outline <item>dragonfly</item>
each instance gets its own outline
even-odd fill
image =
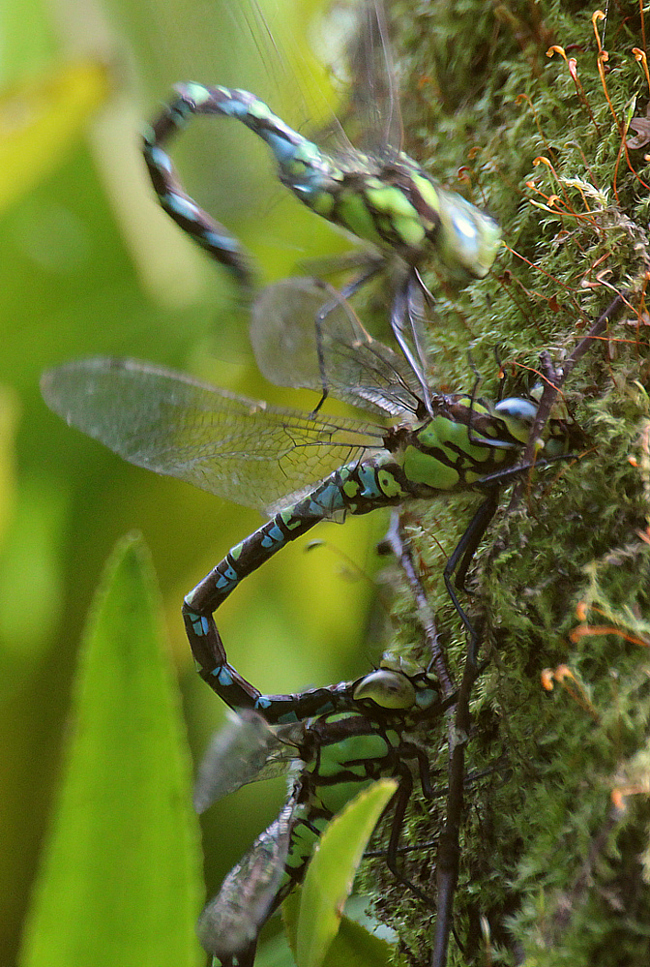
[[[404,817],[417,773],[425,798],[433,798],[427,753],[412,737],[416,728],[428,726],[456,701],[454,695],[442,701],[436,678],[428,670],[412,668],[402,662],[384,661],[378,669],[353,682],[332,686],[338,698],[346,693],[350,707],[345,711],[326,711],[291,724],[271,726],[263,715],[250,709],[240,711],[215,737],[200,768],[195,793],[195,806],[199,812],[245,783],[283,774],[291,767],[293,776],[287,800],[276,818],[224,880],[219,894],[208,902],[199,920],[198,931],[202,944],[221,967],[252,967],[261,927],[303,877],[312,852],[326,824],[357,793],[379,777],[395,777],[399,784],[392,801],[393,815],[386,859],[392,874],[431,907],[430,899],[398,869],[397,852]]]
[[[261,694],[230,664],[213,615],[239,584],[280,550],[324,520],[343,521],[347,515],[362,515],[378,509],[475,490],[484,498],[442,573],[447,591],[470,638],[469,659],[475,661],[476,631],[457,597],[473,555],[497,507],[500,489],[531,466],[516,464],[526,445],[538,408],[534,400],[516,396],[494,402],[469,394],[431,394],[433,416],[420,398],[418,381],[402,356],[372,338],[345,306],[340,306],[324,332],[323,350],[329,382],[339,397],[371,410],[366,419],[326,416],[273,406],[219,389],[180,373],[143,362],[100,357],[68,363],[44,374],[40,387],[51,410],[131,463],[191,483],[218,496],[265,511],[271,518],[232,549],[184,599],[183,614],[188,639],[202,679],[233,709],[250,708],[262,712],[270,724],[293,721],[322,710],[320,691],[302,696]],[[269,367],[279,380],[287,369],[294,383],[316,387],[319,371],[313,326],[281,327],[287,351],[269,355]],[[537,441],[538,466],[568,455],[572,430],[564,419],[549,419],[544,438]],[[255,309],[263,320],[283,298],[286,282],[265,290]],[[259,344],[258,359],[266,352]],[[318,299],[318,285],[310,296]]]
[[[267,144],[276,162],[279,180],[309,209],[370,245],[372,250],[361,273],[343,288],[339,298],[347,299],[390,263],[394,289],[390,314],[391,327],[399,345],[419,379],[421,391],[427,401],[427,386],[419,330],[422,296],[429,305],[433,299],[421,275],[422,266],[433,261],[446,281],[458,287],[488,274],[502,241],[497,221],[455,192],[439,187],[423,167],[402,151],[402,129],[396,80],[382,5],[374,0],[359,2],[359,38],[349,53],[354,81],[352,111],[358,122],[360,147],[355,147],[348,141],[328,153],[280,119],[263,100],[245,90],[191,83],[177,84],[170,100],[144,134],[143,151],[150,178],[161,206],[211,257],[225,266],[244,287],[251,288],[255,274],[250,259],[237,239],[187,194],[165,147],[196,116],[222,116],[239,121]],[[322,304],[314,322],[319,330],[337,299]],[[323,397],[329,390],[323,381]]]

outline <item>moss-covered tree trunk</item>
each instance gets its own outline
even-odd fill
[[[542,350],[558,368],[619,291],[627,292],[625,306],[563,384],[558,400],[586,434],[580,457],[527,478],[513,507],[508,490],[470,573],[467,609],[482,633],[481,656],[487,663],[472,691],[459,874],[449,964],[636,965],[650,962],[650,756],[647,725],[650,714],[650,429],[647,285],[650,125],[645,119],[650,96],[644,25],[638,2],[611,0],[607,22],[583,3],[564,0],[455,1],[403,0],[393,5],[397,64],[403,71],[406,148],[451,188],[460,167],[467,195],[500,219],[506,245],[491,276],[459,294],[445,292],[431,279],[438,299],[431,334],[432,383],[443,390],[470,390],[474,379],[467,352],[483,378],[481,393],[495,395],[502,375],[506,394],[520,393],[539,379]],[[474,497],[432,507],[408,525],[455,681],[459,681],[467,639],[444,593],[441,568],[477,503]],[[385,878],[380,907],[397,922],[411,964],[431,963],[432,927],[419,905]],[[448,723],[442,722],[423,737],[439,767],[440,799],[412,809],[411,841],[433,840],[445,823]],[[407,647],[422,640],[408,592],[397,601],[396,638]],[[435,896],[435,848],[408,854],[408,871]]]

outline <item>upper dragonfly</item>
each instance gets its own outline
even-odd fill
[[[417,378],[426,403],[427,389],[417,331],[417,318],[422,295],[430,299],[419,268],[433,259],[447,280],[458,286],[486,276],[500,247],[500,229],[495,221],[457,193],[439,187],[422,166],[402,151],[402,131],[398,94],[382,4],[373,0],[358,0],[358,30],[346,53],[353,85],[349,111],[359,147],[354,147],[349,141],[328,153],[286,124],[261,99],[244,90],[190,83],[176,85],[173,97],[144,135],[144,155],[153,185],[164,210],[215,259],[226,266],[243,285],[251,285],[254,275],[251,261],[237,239],[185,193],[164,146],[194,116],[216,115],[238,119],[266,143],[277,161],[279,180],[311,210],[375,247],[361,274],[342,289],[343,299],[353,295],[364,282],[379,272],[390,261],[399,265],[394,280],[391,327]],[[327,315],[330,306],[324,305],[317,324]]]

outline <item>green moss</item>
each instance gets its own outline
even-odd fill
[[[476,560],[469,583],[475,595],[464,599],[474,621],[486,623],[482,654],[490,662],[473,692],[473,734],[467,750],[467,775],[480,775],[467,788],[455,925],[466,951],[451,943],[450,964],[608,965],[646,962],[650,919],[647,725],[650,719],[650,648],[637,642],[650,642],[650,545],[646,542],[650,497],[648,316],[627,309],[610,328],[610,340],[588,352],[564,387],[564,402],[587,435],[586,453],[573,465],[556,465],[534,478],[517,510],[508,514],[508,494]],[[581,2],[405,2],[395,5],[397,63],[408,78],[404,108],[407,151],[425,163],[445,187],[458,188],[500,220],[508,248],[489,277],[459,293],[444,292],[432,276],[437,306],[430,334],[434,386],[467,391],[474,380],[467,353],[484,376],[483,393],[497,392],[496,345],[510,394],[534,383],[542,349],[559,364],[620,289],[629,288],[636,308],[648,268],[647,237],[650,171],[642,150],[630,151],[629,169],[611,107],[620,119],[644,115],[649,90],[631,50],[642,45],[638,6],[609,4],[607,99],[599,75],[591,11]],[[452,668],[458,677],[467,642],[443,589],[441,571],[449,555],[476,505],[476,498],[466,497],[431,506],[409,526]],[[419,905],[375,863],[371,878],[380,880],[380,912],[397,927],[412,964],[430,961],[431,929]],[[415,843],[434,839],[444,820],[444,796],[428,804],[413,802],[406,840]],[[408,591],[396,599],[394,636],[399,647],[421,647],[421,635]],[[409,874],[435,897],[435,848],[405,858]],[[447,751],[444,722],[423,737],[444,787]],[[541,672],[566,664],[573,675],[545,691]],[[559,44],[576,63],[579,91],[562,56],[546,57],[549,46]],[[470,168],[470,190],[453,176],[462,165]],[[628,788],[624,811],[616,807],[611,795]],[[604,625],[615,630],[607,634],[591,633]]]

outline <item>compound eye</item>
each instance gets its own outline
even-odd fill
[[[380,707],[389,710],[400,710],[412,708],[416,702],[416,695],[414,687],[407,677],[402,673],[382,668],[364,677],[357,686],[352,697],[356,700],[370,700]]]
[[[514,397],[503,400],[496,404],[495,412],[505,423],[512,436],[523,443],[527,442],[530,430],[534,422],[537,411],[537,405],[529,400]]]

